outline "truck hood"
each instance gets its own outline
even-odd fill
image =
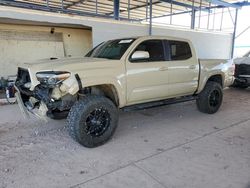
[[[45,59],[30,63],[24,63],[24,68],[26,68],[30,70],[30,71],[34,73],[40,71],[65,71],[76,72],[87,69],[104,68],[110,68],[114,66],[114,62],[116,64],[118,60],[113,60],[101,58],[80,57],[75,58],[67,57],[69,58],[62,58],[50,60],[51,59]]]

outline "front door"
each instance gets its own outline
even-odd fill
[[[166,61],[165,48],[162,40],[151,39],[141,42],[132,52],[139,51],[145,51],[149,53],[149,58],[145,59],[133,60],[130,57],[126,65],[127,71],[127,100],[128,104],[133,104],[150,101],[162,99],[168,97],[168,61]]]

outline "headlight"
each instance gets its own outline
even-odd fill
[[[36,73],[37,80],[42,84],[54,85],[58,84],[66,79],[70,77],[70,73],[65,71],[43,71],[45,72],[40,72]]]

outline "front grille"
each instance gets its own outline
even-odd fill
[[[235,75],[236,77],[240,75],[250,75],[250,65],[248,64],[236,64],[235,69]]]

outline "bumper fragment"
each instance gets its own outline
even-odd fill
[[[15,96],[17,100],[18,105],[25,119],[26,118],[30,118],[28,111],[23,102],[21,97],[20,90],[15,86],[16,91]]]
[[[17,100],[18,105],[21,111],[23,116],[25,119],[29,119],[30,117],[30,113],[34,115],[39,119],[44,121],[47,122],[47,119],[46,114],[48,110],[45,104],[43,103],[42,102],[39,109],[31,109],[29,110],[28,106],[25,106],[21,97],[20,90],[15,86],[16,91],[15,96]]]

